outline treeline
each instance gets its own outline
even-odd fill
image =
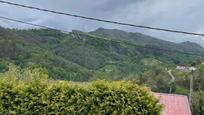
[[[162,107],[158,102],[158,101],[150,92],[150,90],[143,86],[140,86],[132,82],[124,81],[106,82],[108,81],[97,81],[83,84],[79,83],[71,83],[67,81],[60,81],[48,80],[47,71],[41,67],[37,65],[35,65],[25,69],[21,69],[10,64],[9,71],[4,73],[0,74],[0,114],[74,114],[78,115],[85,114],[123,114],[125,115],[129,114],[148,115],[159,115],[161,111]]]

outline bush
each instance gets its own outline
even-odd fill
[[[159,103],[158,105],[158,101],[150,92],[150,90],[145,87],[134,84],[136,83],[125,81],[116,81],[112,82],[102,81],[97,81],[88,83],[78,84],[74,83],[70,83],[66,81],[54,81],[46,80],[47,76],[43,69],[39,69],[35,67],[23,70],[14,67],[10,67],[9,71],[5,73],[0,75],[0,114],[78,114],[122,114],[126,115],[130,114],[147,115],[159,115],[162,107]],[[21,76],[29,78],[30,79],[18,79],[22,77]]]

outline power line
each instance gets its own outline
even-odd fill
[[[80,15],[73,14],[62,12],[52,10],[41,8],[30,6],[19,4],[11,2],[4,1],[0,0],[0,3],[2,3],[16,6],[32,9],[46,12],[58,14],[63,15],[79,18],[90,20],[102,22],[115,24],[120,25],[133,27],[147,29],[161,31],[169,32],[173,33],[188,34],[186,35],[202,36],[203,38],[204,34],[200,33],[196,33],[192,32],[182,31],[170,29],[161,28],[148,26],[140,25],[138,25],[126,23],[115,21],[102,19],[91,17],[84,16]]]
[[[0,16],[1,19],[3,19],[11,21],[25,24],[37,27],[44,28],[48,29],[61,31],[66,33],[70,33],[67,31],[63,30],[52,27],[45,26],[43,25],[35,24],[23,21],[10,18],[6,17]]]
[[[150,50],[152,49],[166,52],[177,53],[189,55],[200,56],[204,57],[204,54],[198,54],[186,52],[183,52],[175,50],[171,50],[159,48],[157,48],[153,46],[146,46],[138,45],[123,41],[126,43],[133,46],[146,49],[150,49]],[[51,27],[50,27],[43,25],[36,24],[30,23],[23,21],[19,20],[6,17],[0,16],[0,19],[8,20],[11,21],[21,23],[28,25],[29,25],[42,28],[50,29],[64,32],[69,33],[68,31],[63,30]],[[117,42],[119,41],[114,41]]]

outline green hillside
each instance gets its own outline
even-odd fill
[[[75,30],[69,33],[64,33],[55,30],[41,29],[36,29],[24,30],[0,28],[0,75],[4,75],[6,73],[15,72],[11,75],[18,77],[21,73],[18,69],[14,70],[9,69],[11,63],[25,70],[37,67],[43,68],[49,74],[49,78],[48,82],[56,80],[65,80],[74,81],[80,84],[87,81],[94,81],[100,79],[111,81],[128,80],[134,81],[138,84],[144,84],[148,87],[150,87],[152,91],[169,93],[171,88],[172,93],[188,95],[189,93],[189,89],[190,77],[194,76],[194,88],[192,109],[194,114],[199,114],[203,112],[203,108],[204,74],[204,68],[203,61],[198,59],[202,58],[202,57],[178,53],[180,52],[204,54],[204,48],[194,43],[188,42],[178,43],[180,44],[161,40],[139,33],[131,33],[118,30],[112,30],[100,28],[95,31],[87,33]],[[174,68],[178,65],[182,65],[191,66],[192,62],[196,66],[197,70],[192,74],[183,72]],[[168,72],[170,69],[176,80],[172,82],[172,78]],[[27,79],[28,73],[26,73],[18,79]],[[166,50],[176,51],[178,52],[167,52]],[[164,50],[157,50],[159,49],[166,49]]]
[[[202,53],[204,52],[204,48],[198,45],[186,42],[187,43],[178,44],[161,40],[138,33],[130,33],[118,30],[113,30],[99,29],[94,32],[86,33],[75,30],[66,34],[59,31],[44,29],[39,29],[21,30],[0,28],[0,67],[1,71],[6,71],[6,65],[9,63],[13,63],[23,68],[33,64],[39,64],[45,67],[48,71],[50,76],[54,79],[58,79],[76,81],[89,81],[98,79],[115,80],[128,80],[128,79],[140,81],[148,85],[153,89],[165,92],[168,88],[168,83],[170,78],[168,74],[167,69],[175,67],[176,64],[189,64],[195,61],[200,57],[197,56],[191,56],[184,54],[162,51],[155,48],[164,48],[170,50],[175,50],[188,52],[192,52],[196,51]],[[148,46],[155,47],[148,49],[140,46]]]
[[[109,38],[119,40],[125,41],[134,44],[141,45],[152,46],[165,49],[169,49],[179,51],[195,53],[195,52],[203,54],[204,52],[204,48],[201,46],[195,43],[189,42],[189,41],[181,43],[175,43],[158,39],[157,38],[146,35],[140,33],[126,32],[121,30],[113,29],[108,29],[100,28],[94,31],[90,32],[90,34],[98,36],[105,38]]]

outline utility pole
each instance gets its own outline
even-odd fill
[[[201,93],[201,86],[199,82],[199,109],[198,113],[201,115],[202,115],[202,106]]]
[[[193,87],[193,72],[197,69],[195,67],[191,67],[189,68],[190,72],[190,86],[189,97],[189,101],[191,108],[192,106],[192,101]]]
[[[190,81],[190,86],[189,99],[190,106],[192,106],[192,100],[193,86],[193,71],[191,72]]]

